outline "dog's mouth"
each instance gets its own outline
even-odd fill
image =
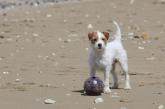
[[[97,47],[97,51],[102,51],[103,49],[103,47]]]
[[[98,46],[98,49],[102,49],[102,46]]]

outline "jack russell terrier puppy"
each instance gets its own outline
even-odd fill
[[[113,83],[112,88],[118,88],[118,80],[117,76],[115,72],[115,66],[117,62],[119,62],[125,75],[125,88],[123,89],[131,89],[130,82],[130,80],[128,72],[127,55],[127,54],[124,48],[123,47],[121,39],[121,31],[119,25],[118,26],[117,22],[113,21],[117,28],[117,30],[114,36],[115,38],[114,40],[110,42],[108,41],[109,37],[109,33],[107,32],[98,32],[100,31],[92,32],[88,33],[88,37],[90,41],[90,45],[89,60],[90,75],[91,77],[95,77],[96,71],[99,67],[100,68],[104,70],[104,93],[110,93],[111,91],[109,85],[109,75],[111,72],[113,79]]]

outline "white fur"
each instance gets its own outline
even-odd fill
[[[117,59],[121,66],[124,72],[125,76],[125,89],[131,89],[130,84],[130,82],[128,72],[127,55],[125,49],[123,47],[121,40],[121,33],[119,25],[114,21],[113,23],[116,25],[117,29],[117,30],[114,36],[116,38],[113,41],[109,42],[106,45],[105,43],[102,39],[102,37],[105,37],[104,34],[98,31],[97,32],[98,38],[97,42],[93,45],[92,43],[90,47],[89,59],[90,75],[91,77],[95,76],[96,72],[96,71],[98,68],[102,68],[104,71],[104,92],[107,93],[111,92],[110,88],[109,87],[109,75],[111,72],[113,79],[113,84],[112,88],[118,88],[118,79],[116,73],[114,72],[115,68],[115,65],[114,60],[116,60]],[[102,44],[102,48],[100,49],[98,49],[98,44]]]

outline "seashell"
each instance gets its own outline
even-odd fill
[[[57,101],[51,99],[47,99],[43,101],[45,102],[43,103],[48,104],[53,104]]]

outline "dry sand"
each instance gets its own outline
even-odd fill
[[[165,44],[165,4],[163,0],[130,0],[117,0],[82,0],[77,2],[69,2],[53,4],[54,3],[36,6],[19,6],[14,8],[4,9],[0,9],[0,90],[0,109],[155,109],[162,108],[165,103]],[[88,42],[87,33],[92,30],[109,31],[111,35],[115,29],[111,21],[114,19],[120,23],[123,35],[123,43],[128,53],[129,63],[129,72],[131,75],[131,80],[132,90],[127,91],[123,89],[123,76],[119,67],[115,73],[118,73],[120,85],[120,89],[113,89],[111,94],[103,94],[99,97],[103,97],[104,103],[93,104],[97,96],[86,96],[82,95],[83,83],[88,76],[88,66],[87,62],[88,54]],[[44,99],[52,99],[56,101],[54,104],[44,104]],[[98,71],[97,75],[102,78],[104,73]],[[94,28],[92,29],[88,29],[88,24],[92,24]]]

